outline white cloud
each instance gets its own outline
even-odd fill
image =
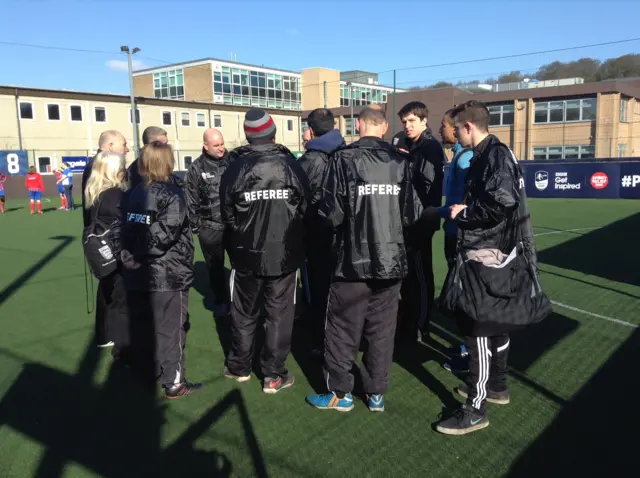
[[[288,35],[295,36],[299,35],[300,31],[294,28],[290,28],[286,30],[286,32]]]
[[[128,72],[128,60],[110,60],[106,62],[106,66],[112,70]],[[143,62],[136,60],[132,60],[132,67],[134,71],[149,68],[149,66]]]

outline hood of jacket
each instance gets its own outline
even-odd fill
[[[311,140],[307,144],[307,151],[315,150],[316,151],[320,151],[329,154],[333,152],[345,144],[345,141],[339,130],[335,129],[326,134]]]

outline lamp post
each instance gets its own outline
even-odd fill
[[[355,142],[354,141],[354,131],[355,127],[354,120],[354,100],[352,92],[352,82],[347,82],[347,83],[349,94],[349,98],[351,114],[351,143]]]
[[[136,109],[134,91],[133,85],[132,64],[132,56],[141,50],[137,47],[130,50],[128,46],[121,46],[121,51],[127,54],[128,60],[128,71],[130,87],[131,115],[131,119],[133,127],[133,142],[134,150],[137,157],[139,150],[138,144],[139,136]]]

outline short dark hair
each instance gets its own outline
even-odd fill
[[[398,115],[400,119],[401,119],[412,114],[416,116],[422,120],[428,118],[428,110],[427,106],[423,103],[418,101],[412,101],[399,110]]]
[[[455,121],[457,122],[472,123],[479,129],[485,132],[489,130],[489,121],[490,117],[488,109],[484,103],[475,100],[471,100],[456,107],[452,113]]]
[[[383,124],[387,121],[384,112],[379,109],[364,107],[358,116],[358,120],[365,123],[370,124],[379,125]]]
[[[163,136],[167,136],[167,131],[159,127],[154,126],[150,126],[145,129],[142,136],[143,144],[146,145],[156,141],[158,137]]]
[[[334,115],[329,109],[323,108],[319,108],[312,111],[309,115],[307,119],[308,126],[313,132],[316,137],[322,136],[335,129]]]
[[[443,117],[447,122],[449,125],[454,126],[455,124],[454,117],[455,107],[450,109],[445,112]]]

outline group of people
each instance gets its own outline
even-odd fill
[[[24,185],[28,193],[30,205],[30,215],[43,214],[42,205],[42,197],[45,191],[44,183],[41,175],[34,166],[30,166],[26,175]],[[69,164],[63,162],[62,166],[54,171],[58,191],[61,201],[61,205],[60,210],[74,210],[74,205],[72,192],[73,182],[73,172]],[[6,201],[4,186],[7,176],[0,172],[0,213],[4,214]]]
[[[251,379],[257,327],[265,320],[265,342],[259,356],[263,393],[274,394],[293,385],[296,379],[287,366],[291,346],[299,273],[309,290],[314,355],[322,357],[327,391],[307,396],[307,402],[316,408],[348,411],[354,408],[352,369],[362,342],[366,343],[362,360],[366,404],[371,411],[384,412],[397,328],[405,335],[426,338],[435,300],[432,241],[444,218],[445,253],[451,274],[464,251],[495,251],[502,260],[516,245],[505,238],[517,237],[532,251],[532,238],[520,235],[523,221],[513,221],[517,210],[526,204],[519,167],[510,150],[488,131],[489,113],[485,105],[472,100],[447,112],[439,128],[444,144],[454,151],[442,206],[445,155],[442,146],[429,132],[427,107],[418,101],[407,104],[397,113],[405,128],[389,142],[383,140],[389,126],[380,106],[365,107],[355,120],[360,139],[346,146],[329,109],[317,109],[309,114],[305,153],[298,162],[287,148],[275,142],[276,126],[268,112],[253,108],[246,113],[243,127],[248,144],[227,152],[221,132],[210,128],[204,133],[202,154],[191,165],[183,181],[173,174],[174,156],[165,131],[155,127],[145,129],[140,157],[125,169],[126,140],[119,132],[107,131],[100,136],[100,151],[88,164],[82,178],[84,225],[103,224],[118,265],[116,272],[99,280],[95,333],[100,346],[113,346],[114,356],[162,383],[167,398],[179,398],[202,387],[185,379],[184,348],[189,327],[188,294],[194,278],[194,235],[198,235],[215,298],[214,318],[231,322],[231,345],[223,367],[223,376],[243,383]],[[509,403],[506,378],[510,328],[474,328],[471,315],[456,317],[466,343],[453,350],[460,360],[447,366],[468,371],[468,382],[456,390],[468,401],[438,425],[438,431],[459,436],[488,426],[484,403]],[[225,251],[233,266],[228,282],[225,273]]]

